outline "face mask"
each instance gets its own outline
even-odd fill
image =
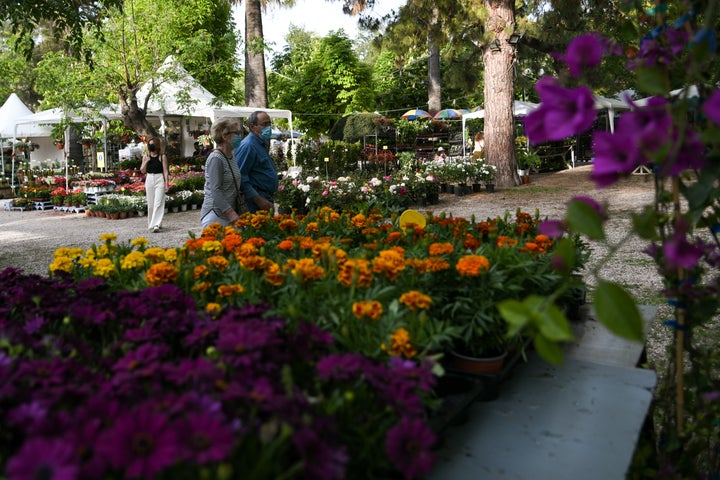
[[[272,135],[272,128],[268,126],[263,129],[260,136],[263,141],[267,142],[271,139]]]
[[[156,151],[156,145],[152,144],[150,145],[148,145],[148,150],[152,152]]]
[[[240,145],[242,140],[240,136],[235,134],[231,142],[231,144],[232,148],[235,149]]]

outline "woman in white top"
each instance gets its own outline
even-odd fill
[[[216,147],[207,157],[205,168],[204,200],[200,212],[202,228],[216,222],[225,226],[233,223],[239,219],[239,206],[241,202],[236,201],[241,198],[241,174],[233,156],[233,151],[241,142],[239,123],[235,119],[225,119],[217,120],[212,126],[211,135]]]
[[[485,147],[484,137],[483,133],[479,132],[475,134],[474,141],[474,146],[473,153],[484,153],[484,145]]]

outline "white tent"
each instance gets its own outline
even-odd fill
[[[522,117],[527,115],[538,107],[538,104],[530,102],[515,100],[513,103],[513,113],[514,117]],[[466,154],[466,143],[465,139],[466,121],[467,119],[484,118],[485,114],[484,109],[462,114],[462,121],[463,154],[464,157]]]
[[[15,125],[17,120],[22,117],[32,114],[32,112],[14,92],[6,100],[0,109],[0,148],[0,156],[3,175],[5,170],[5,159],[4,150],[8,145],[6,140],[14,140],[16,138]],[[46,127],[34,126],[21,132],[20,137],[40,137],[49,135],[50,129]],[[14,141],[8,142],[12,146]]]
[[[614,132],[614,122],[615,112],[619,110],[628,110],[629,106],[627,103],[621,100],[601,96],[594,94],[595,104],[595,109],[600,110],[607,110],[608,116],[609,128],[611,132]]]

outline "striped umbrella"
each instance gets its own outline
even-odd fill
[[[436,119],[456,119],[462,117],[462,112],[457,109],[447,108],[449,109],[444,109],[437,112],[433,118]]]
[[[420,118],[433,118],[427,111],[420,109],[412,109],[403,114],[402,118],[409,120],[414,120]]]
[[[471,110],[474,112],[483,110],[483,107],[479,105],[475,107]]]

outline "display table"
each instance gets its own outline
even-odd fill
[[[476,401],[469,406],[466,423],[448,428],[443,435],[444,443],[438,453],[434,471],[428,478],[434,480],[512,479],[517,480],[571,479],[624,480],[634,453],[636,443],[652,400],[656,379],[655,371],[635,368],[643,350],[643,345],[623,340],[609,333],[593,319],[591,311],[587,319],[575,325],[577,342],[567,346],[565,362],[559,366],[550,365],[531,352],[526,363],[518,365],[510,378],[500,386],[498,398],[491,401]],[[655,316],[656,308],[645,307],[641,308],[646,324]]]

